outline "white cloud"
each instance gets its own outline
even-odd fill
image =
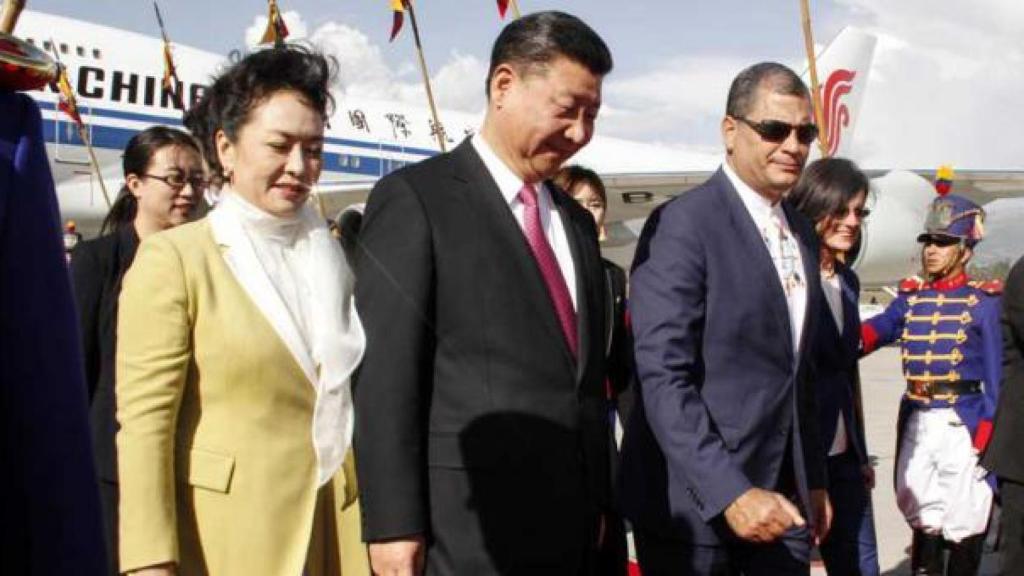
[[[361,31],[348,25],[332,21],[319,26],[311,33],[301,14],[295,11],[285,11],[283,16],[290,33],[289,40],[307,40],[336,59],[339,65],[339,74],[335,88],[340,95],[363,99],[396,101],[416,105],[425,105],[426,98],[418,65],[413,54],[396,66],[390,66],[382,53],[382,48]],[[474,113],[483,109],[485,103],[483,80],[486,73],[486,64],[474,56],[453,52],[447,60],[434,69],[431,80],[438,107]],[[254,48],[266,29],[268,17],[256,16],[244,33],[247,47]]]
[[[854,148],[867,166],[929,167],[945,161],[960,167],[984,168],[1019,167],[1024,156],[1024,141],[1016,136],[1024,126],[1016,96],[1024,92],[1024,75],[1020,74],[1024,51],[1018,37],[1024,28],[1024,4],[1016,0],[990,0],[954,4],[942,1],[950,9],[941,9],[932,1],[840,0],[854,14],[863,19],[864,28],[880,37],[866,93]]]
[[[293,40],[305,38],[307,37],[308,28],[301,16],[297,11],[286,11],[281,13],[289,32],[289,39]],[[265,15],[261,15],[254,18],[253,24],[248,27],[245,32],[245,45],[250,48],[256,47],[266,30],[269,18]]]

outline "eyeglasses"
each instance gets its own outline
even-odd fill
[[[919,239],[919,242],[924,246],[933,245],[942,248],[953,246],[958,244],[962,241],[958,237],[933,235],[931,236],[925,236]]]
[[[763,120],[759,122],[754,122],[744,117],[735,118],[752,128],[765,142],[780,143],[786,140],[792,131],[796,131],[797,140],[800,144],[807,145],[814,141],[818,136],[819,130],[817,126],[811,123],[795,125],[778,120]]]
[[[176,191],[182,190],[186,184],[190,185],[194,192],[200,193],[204,192],[209,187],[210,181],[201,176],[185,176],[175,173],[166,176],[162,176],[151,174],[143,174],[142,176],[148,178],[152,178],[163,182]]]

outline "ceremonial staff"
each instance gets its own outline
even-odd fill
[[[103,179],[101,170],[84,123],[79,113],[75,95],[68,78],[66,67],[62,63],[56,49],[57,43],[51,38],[50,43],[51,50],[58,66],[58,77],[56,81],[56,87],[60,97],[58,108],[71,118],[76,125],[79,136],[86,148],[91,162],[92,167],[96,174],[105,201],[108,208],[113,205]]]
[[[808,0],[801,0],[802,23],[811,84],[812,103],[815,117],[815,121],[819,129],[818,144],[823,157],[829,157],[828,130],[824,123],[824,118],[816,66],[816,57],[814,47]]]
[[[186,110],[181,93],[178,87],[183,85],[178,77],[171,50],[171,45],[158,4],[155,0],[154,7],[156,16],[163,40],[163,50],[165,71],[162,83],[164,89],[169,92],[175,104],[184,114]]]
[[[415,14],[411,0],[392,0],[392,9],[394,13],[394,22],[391,37],[392,42],[401,28],[403,11],[408,10],[421,71],[434,124],[434,131],[438,141],[441,152],[446,152],[445,136],[445,130],[439,119],[433,95],[428,71],[425,59]]]
[[[12,34],[16,23],[25,5],[25,0],[5,0],[3,8],[3,12],[0,16],[0,32],[7,34]]]

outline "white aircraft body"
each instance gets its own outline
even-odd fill
[[[58,16],[25,10],[15,34],[48,51],[55,50],[66,66],[111,198],[122,183],[121,152],[133,134],[153,124],[181,126],[182,112],[160,85],[163,76],[162,39]],[[349,205],[364,201],[375,180],[396,169],[439,153],[432,122],[425,109],[397,103],[337,96],[337,106],[326,134],[323,175],[317,190],[326,214],[333,215]],[[572,160],[593,168],[602,175],[609,189],[608,236],[605,249],[611,259],[628,266],[643,221],[658,204],[701,183],[721,165],[723,155],[691,153],[598,135]],[[919,269],[916,233],[935,194],[930,181],[919,174],[931,175],[934,168],[917,172],[868,170],[873,175],[871,195],[872,215],[865,225],[862,243],[853,260],[864,285],[889,284]],[[32,93],[43,111],[44,130],[63,218],[74,220],[85,235],[95,235],[108,208],[74,124],[57,108],[58,96],[51,89]],[[871,63],[876,39],[855,29],[845,29],[818,58],[826,135],[832,155],[847,156]],[[211,76],[228,61],[224,56],[176,44],[173,53],[186,103],[197,100]],[[958,171],[956,190],[984,202],[1024,190],[1024,173]],[[449,149],[478,128],[480,116],[442,109],[440,115]]]

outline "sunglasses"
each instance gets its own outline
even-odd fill
[[[842,207],[832,214],[833,218],[842,219],[852,212],[859,220],[865,220],[871,213],[871,209],[863,207],[851,209],[847,207]]]
[[[933,245],[941,248],[953,246],[959,244],[961,240],[955,237],[941,236],[925,236],[919,240],[922,245],[925,246]]]
[[[186,176],[181,174],[173,173],[166,176],[160,176],[152,174],[142,174],[147,178],[152,178],[163,182],[176,191],[182,190],[186,184],[190,184],[194,192],[201,193],[205,191],[209,186],[209,180],[201,176]]]
[[[815,124],[809,123],[796,125],[777,120],[765,120],[758,122],[754,122],[744,117],[736,117],[736,119],[744,123],[756,132],[763,140],[773,143],[780,143],[786,140],[792,132],[796,132],[798,142],[803,145],[807,145],[814,141],[819,135],[819,129]]]

